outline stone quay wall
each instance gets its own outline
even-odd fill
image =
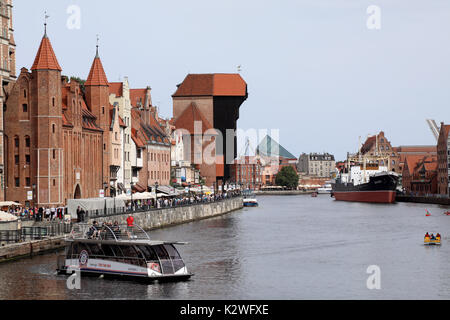
[[[223,215],[243,208],[243,197],[237,197],[217,202],[207,203],[203,203],[185,206],[159,209],[149,211],[135,212],[133,214],[135,224],[146,230],[152,230],[205,219]],[[88,222],[91,223],[95,220],[100,224],[104,222],[112,222],[117,221],[121,224],[125,224],[129,214],[122,214],[120,215],[114,215],[106,217],[94,218],[90,218]]]
[[[64,236],[56,237],[41,240],[31,241],[25,242],[6,245],[0,247],[0,262],[4,262],[21,258],[30,257],[35,255],[60,249],[65,247],[65,243]],[[55,263],[55,269],[56,267],[56,261]]]
[[[398,195],[396,197],[396,201],[399,202],[408,202],[417,203],[430,204],[434,204],[445,205],[450,206],[450,198],[432,197],[418,196]]]

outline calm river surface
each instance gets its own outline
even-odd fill
[[[450,299],[450,216],[443,215],[445,208],[433,205],[399,203],[392,205],[384,205],[337,202],[325,194],[315,198],[304,196],[275,196],[259,197],[260,207],[240,210],[225,216],[151,232],[154,239],[187,241],[191,245],[179,247],[182,257],[195,276],[188,282],[145,285],[126,281],[82,278],[81,290],[71,291],[66,288],[66,277],[55,275],[56,253],[4,264],[0,264],[0,299],[228,299]],[[371,265],[378,265],[381,271],[381,290],[368,290],[366,283],[369,276],[366,269]],[[426,231],[443,234],[442,247],[427,247],[423,245],[423,237]],[[429,217],[425,216],[425,207],[433,214]]]

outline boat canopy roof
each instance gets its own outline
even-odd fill
[[[98,243],[113,244],[132,244],[134,245],[139,244],[152,245],[175,244],[182,245],[187,242],[168,241],[152,240],[146,231],[137,225],[130,226],[117,224],[115,225],[103,223],[102,225],[96,224],[79,223],[73,227],[70,235],[66,239],[66,241],[73,242]]]

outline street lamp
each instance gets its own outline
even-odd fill
[[[111,194],[113,194],[114,206],[114,213],[116,213],[116,205],[115,200],[116,194],[116,190],[114,181],[111,181],[110,184],[111,186],[110,191],[111,189]]]
[[[108,183],[104,182],[103,184],[104,192],[104,196],[105,202],[104,211],[105,217],[107,214],[107,207],[106,196],[106,192],[108,187]]]
[[[155,182],[155,196],[156,208],[158,208],[158,186],[159,186],[158,182]]]
[[[132,211],[134,211],[134,207],[133,196],[132,197],[133,193],[133,190],[132,190],[134,183],[135,182],[130,182],[131,192],[131,203]]]
[[[33,206],[36,207],[36,184],[34,184],[32,185],[33,193]]]

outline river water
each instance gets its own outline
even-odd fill
[[[178,247],[180,252],[190,270],[196,275],[188,282],[153,284],[142,284],[128,281],[82,278],[80,290],[67,290],[66,277],[55,275],[56,253],[0,264],[0,299],[220,299],[276,299],[450,299],[450,217],[443,214],[446,208],[435,205],[397,203],[393,205],[336,202],[326,194],[315,198],[308,196],[259,196],[260,207],[244,209],[224,216],[151,232],[152,239],[188,241],[190,245]],[[424,232],[440,232],[443,237],[442,246],[423,246]],[[378,266],[380,289],[368,290],[367,279],[374,276],[366,271],[372,265]],[[425,208],[433,215],[426,218]]]

